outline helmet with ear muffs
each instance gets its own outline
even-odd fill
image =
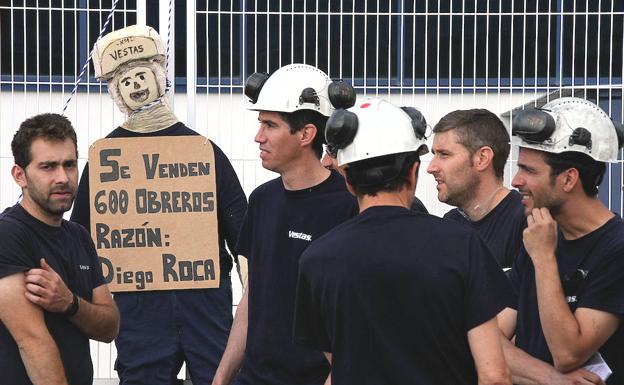
[[[526,109],[515,115],[512,124],[512,142],[518,146],[552,153],[573,152],[582,152],[597,161],[606,162],[616,162],[618,157],[618,151],[624,143],[624,129],[621,124],[614,121],[601,109],[596,105],[583,99],[572,97],[567,97],[554,100],[537,109]]]
[[[328,144],[337,148],[337,159],[340,166],[362,160],[394,154],[416,152],[420,155],[428,152],[425,135],[426,121],[419,111],[411,107],[398,107],[384,100],[373,98],[367,98],[358,101],[355,106],[347,110],[336,110],[327,123],[325,133]]]
[[[349,84],[342,81],[333,81],[322,71],[314,67],[304,64],[290,64],[279,69],[269,76],[265,73],[254,73],[247,80],[245,86],[245,94],[252,104],[248,109],[258,111],[271,111],[291,113],[300,110],[312,110],[317,111],[328,118],[336,108],[347,108],[352,107],[356,99],[354,90]]]

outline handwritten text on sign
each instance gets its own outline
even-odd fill
[[[101,261],[104,276],[113,292],[125,291],[211,288],[218,287],[220,274],[219,263],[216,188],[214,170],[214,153],[211,143],[203,136],[178,136],[172,137],[125,138],[101,139],[92,144],[89,153],[89,172],[91,212],[91,233]]]

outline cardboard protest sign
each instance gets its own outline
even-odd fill
[[[209,140],[201,136],[178,136],[172,137],[128,138],[99,139],[91,147],[89,153],[89,169],[91,232],[101,263],[104,276],[112,292],[210,288],[218,288],[220,275],[214,152]]]

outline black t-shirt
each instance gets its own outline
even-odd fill
[[[501,267],[506,268],[511,267],[522,246],[522,233],[526,225],[526,217],[524,213],[524,207],[521,202],[521,196],[517,191],[513,190],[508,193],[503,200],[484,217],[477,221],[471,221],[464,216],[457,208],[451,210],[444,215],[444,218],[452,219],[471,226],[476,229],[479,234],[483,238]]]
[[[211,142],[214,150],[217,206],[218,234],[221,275],[228,275],[233,265],[231,256],[225,246],[226,241],[230,250],[234,251],[238,234],[247,205],[245,196],[237,176],[231,164],[221,149],[215,144]],[[70,220],[81,224],[90,232],[89,174],[88,163],[82,173],[76,198]],[[138,133],[118,127],[105,137],[109,138],[138,137],[181,136],[199,135],[198,133],[187,127],[183,123],[179,122],[169,127],[159,131],[147,133]]]
[[[401,206],[376,206],[367,209],[356,217],[335,228],[310,246],[301,257],[297,294],[294,334],[296,343],[332,353],[332,384],[346,384],[477,384],[477,377],[467,337],[468,331],[491,319],[510,303],[511,291],[509,283],[487,247],[474,230],[430,215],[413,213]]]
[[[573,312],[580,307],[595,309],[624,317],[624,224],[619,216],[615,216],[604,225],[583,237],[573,240],[565,240],[560,231],[556,252],[558,267],[568,304]],[[552,364],[553,360],[547,345],[541,326],[538,309],[534,265],[523,247],[513,267],[511,275],[512,284],[517,294],[517,301],[514,307],[517,311],[516,345],[534,357]],[[618,330],[599,350],[601,354],[613,372],[606,384],[624,384],[624,328],[621,324]],[[583,273],[576,271],[582,269]]]
[[[358,213],[356,199],[347,192],[344,179],[333,171],[326,180],[315,187],[294,191],[285,190],[281,177],[268,182],[255,189],[250,196],[249,207],[239,238],[238,251],[249,259],[249,315],[245,358],[239,378],[244,384],[255,385],[269,384],[273,385],[314,384],[323,384],[329,372],[329,367],[323,353],[294,345],[292,338],[294,303],[299,257],[307,247],[324,233]]]
[[[93,289],[103,284],[104,281],[95,249],[89,235],[82,226],[63,220],[60,227],[49,226],[28,214],[19,203],[0,214],[0,278],[26,271],[33,268],[40,268],[40,258],[44,258],[49,265],[58,273],[70,290],[86,300],[91,302]],[[49,331],[58,346],[69,384],[92,384],[93,371],[88,338],[64,316],[44,310],[44,318]],[[16,344],[6,327],[0,321],[0,382],[13,385],[31,384],[24,366]]]
[[[411,206],[411,210],[417,213],[429,214],[427,213],[429,213],[427,209],[423,203],[419,198],[416,197],[415,196]]]

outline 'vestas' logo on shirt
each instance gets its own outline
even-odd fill
[[[289,236],[290,238],[299,239],[307,241],[311,241],[312,236],[301,232],[295,232],[291,230],[289,230]]]

